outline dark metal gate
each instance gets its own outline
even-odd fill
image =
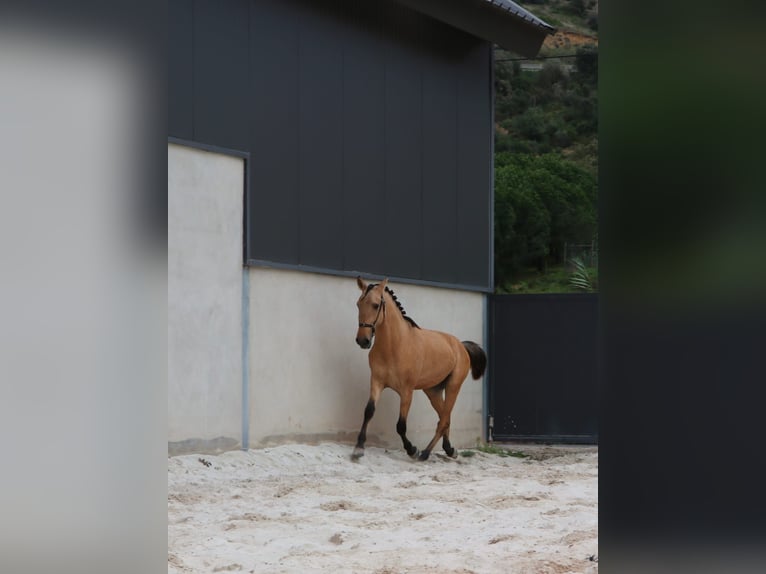
[[[598,442],[598,298],[596,294],[542,294],[538,295],[491,295],[490,300],[490,367],[488,436],[496,440],[528,440],[552,442],[593,443]]]

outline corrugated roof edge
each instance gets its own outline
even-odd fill
[[[485,0],[494,6],[510,13],[526,22],[537,26],[544,29],[550,34],[556,33],[556,28],[548,24],[541,19],[522,7],[510,0]]]

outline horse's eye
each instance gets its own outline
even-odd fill
[[[373,303],[373,307],[376,311],[379,307],[379,304],[377,303]]]

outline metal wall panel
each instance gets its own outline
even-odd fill
[[[490,388],[489,412],[494,418],[493,436],[497,440],[550,440],[589,443],[598,442],[598,296],[594,294],[552,294],[548,295],[494,295],[490,297]]]
[[[477,41],[466,52],[458,83],[458,125],[457,129],[459,166],[458,175],[458,221],[457,225],[458,247],[456,256],[460,264],[457,268],[457,283],[481,282],[489,285],[491,236],[490,217],[492,195],[484,192],[491,187],[491,152],[492,138],[486,135],[492,133],[491,86],[490,79],[491,45]]]
[[[249,59],[248,40],[249,0],[195,0],[194,21],[194,140],[235,149],[248,150],[248,125],[247,118],[249,114],[247,83]]]
[[[432,284],[446,284],[491,291],[491,88],[490,77],[491,45],[393,2],[278,0],[173,0],[171,7],[171,68],[180,67],[170,77],[171,136],[247,151],[251,154],[250,188],[247,199],[248,238],[245,257],[249,262],[303,267],[343,274],[358,272]]]
[[[363,3],[353,3],[349,15],[351,24],[345,34],[346,44],[355,48],[344,50],[343,111],[344,201],[343,205],[344,219],[343,235],[344,269],[364,271],[376,274],[385,274],[387,238],[381,227],[386,197],[385,192],[385,95],[386,91],[385,48],[380,22],[385,16],[382,3],[371,4],[372,13],[362,8]]]
[[[193,111],[193,30],[194,4],[192,0],[170,0],[168,9],[170,14],[168,36],[168,55],[169,59],[168,74],[168,133],[172,136],[189,140],[193,139],[194,116]]]
[[[299,27],[301,12],[294,3],[280,0],[262,0],[253,3],[251,12],[250,89],[251,96],[250,115],[241,119],[245,123],[250,122],[250,149],[252,161],[251,182],[248,198],[248,214],[251,243],[246,247],[247,257],[297,264],[299,259],[299,171],[298,154],[299,48]]]
[[[303,18],[299,37],[298,76],[299,93],[297,110],[299,131],[298,146],[299,184],[299,263],[334,269],[343,268],[343,106],[343,30],[331,13],[316,11],[308,18]]]
[[[457,175],[459,159],[458,151],[457,116],[458,107],[457,92],[458,75],[453,65],[440,54],[429,52],[425,57],[423,76],[423,108],[422,112],[423,138],[423,180],[422,185],[423,221],[423,274],[436,280],[457,284],[458,274],[454,263],[458,247],[457,227],[458,209],[457,199],[458,185]],[[435,45],[442,45],[448,42],[448,34],[442,26],[430,22],[424,29],[424,35]]]
[[[380,229],[387,235],[385,267],[386,273],[402,277],[421,277],[422,253],[422,214],[421,197],[422,175],[422,88],[421,75],[423,63],[419,53],[410,46],[418,39],[417,19],[402,7],[388,13],[388,27],[398,40],[387,45],[385,68],[386,75],[385,96],[385,193],[384,216]]]

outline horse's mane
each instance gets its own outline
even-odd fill
[[[389,294],[396,305],[401,314],[404,319],[414,327],[420,329],[419,325],[410,317],[406,315],[406,312],[392,289],[386,286],[385,291]],[[365,295],[372,289],[379,284],[368,284]]]

